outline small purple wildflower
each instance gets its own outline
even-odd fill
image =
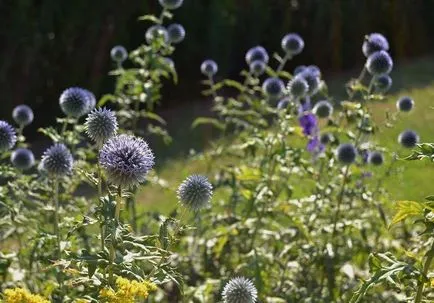
[[[16,132],[14,128],[8,123],[0,120],[0,152],[6,151],[12,148],[15,144],[17,140]]]
[[[303,129],[303,134],[307,136],[309,136],[313,135],[316,131],[318,127],[318,123],[317,119],[315,115],[311,113],[305,113],[299,117],[299,123],[300,125]]]

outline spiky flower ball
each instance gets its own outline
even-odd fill
[[[382,75],[377,77],[376,78],[374,84],[376,91],[380,93],[385,93],[390,90],[390,89],[392,85],[392,78],[388,75]]]
[[[306,67],[307,70],[312,74],[313,74],[319,78],[321,77],[321,71],[319,67],[315,65],[310,65]]]
[[[178,8],[182,6],[183,2],[183,0],[159,0],[160,5],[164,8],[169,10],[173,10]]]
[[[127,51],[124,46],[118,45],[112,48],[110,53],[112,60],[118,63],[122,63],[123,62],[127,59],[128,55]]]
[[[118,127],[117,120],[115,114],[111,111],[105,108],[98,108],[100,109],[95,109],[90,113],[86,119],[85,125],[85,129],[87,134],[98,146],[102,146],[105,142],[116,134]]]
[[[301,66],[297,66],[294,70],[293,72],[294,76],[299,74],[306,70],[307,68],[307,66],[303,65],[299,65]]]
[[[168,43],[169,41],[169,36],[167,30],[164,26],[160,25],[157,24],[152,26],[146,31],[145,36],[146,40],[148,44],[152,44],[155,41],[162,39],[164,43]]]
[[[18,105],[13,109],[12,116],[15,122],[21,127],[27,126],[27,125],[31,124],[34,118],[34,114],[32,110],[29,106],[25,105]]]
[[[408,148],[412,148],[416,146],[416,145],[419,141],[419,137],[417,133],[411,130],[407,130],[403,132],[398,136],[398,141],[403,147]]]
[[[369,163],[373,165],[378,166],[382,165],[384,162],[384,158],[382,153],[377,151],[372,151],[374,152],[369,153],[368,160]]]
[[[251,62],[249,66],[250,72],[257,77],[263,74],[267,66],[268,65],[264,62],[260,60],[256,60],[252,62]]]
[[[225,303],[255,303],[257,300],[257,290],[252,281],[243,277],[237,277],[230,280],[225,286],[222,293],[223,301]]]
[[[269,56],[268,53],[264,47],[260,46],[256,46],[248,50],[245,57],[246,62],[250,65],[253,61],[257,61],[258,60],[268,64],[269,60]]]
[[[324,145],[325,145],[329,144],[332,140],[332,135],[328,133],[323,133],[322,135],[321,133],[320,139],[320,143]]]
[[[179,43],[183,41],[186,33],[184,27],[180,24],[172,24],[167,27],[167,31],[170,44],[171,43]]]
[[[109,182],[115,185],[126,187],[131,187],[137,185],[145,180],[147,174],[152,168],[154,164],[154,156],[148,145],[143,139],[128,135],[123,134],[114,137],[108,140],[101,149],[99,155],[99,163],[105,171]]]
[[[204,60],[200,67],[202,74],[204,74],[206,76],[211,77],[215,75],[218,71],[218,66],[216,62],[212,60]]]
[[[82,116],[87,113],[90,107],[91,99],[88,91],[84,89],[76,87],[72,87],[65,90],[61,95],[59,101],[60,107],[64,114],[71,117],[78,118]]]
[[[180,203],[187,208],[196,212],[208,206],[210,203],[213,193],[211,184],[205,176],[197,175],[192,175],[182,182],[178,189],[177,193],[178,197]]]
[[[18,148],[20,149],[17,149],[11,154],[11,158],[10,158],[13,165],[17,168],[21,170],[26,170],[30,168],[34,165],[35,161],[35,160],[34,156],[31,150],[23,148]]]
[[[72,170],[73,166],[73,158],[71,153],[67,147],[63,144],[56,143],[45,151],[42,157],[41,162],[41,168],[49,174],[55,177],[61,177],[70,174]]]
[[[414,105],[414,100],[409,97],[406,96],[399,99],[396,104],[397,109],[402,112],[409,112],[413,109]]]
[[[294,98],[301,98],[305,96],[308,92],[309,91],[309,87],[307,82],[304,77],[298,76],[296,76],[288,82],[287,89],[288,93]]]
[[[341,144],[337,149],[336,154],[339,161],[344,164],[350,164],[354,162],[356,158],[357,154],[357,151],[353,144],[348,143],[344,143],[346,144]]]
[[[389,44],[387,40],[382,34],[377,33],[373,33],[367,36],[366,35],[362,48],[362,50],[365,56],[368,57],[375,52],[383,50],[386,51],[390,50],[389,49]]]
[[[265,95],[271,98],[277,98],[281,97],[285,89],[283,81],[278,78],[273,77],[265,80],[262,86],[263,91]]]
[[[315,72],[308,68],[307,67],[304,71],[299,74],[298,75],[306,80],[307,83],[309,88],[308,91],[308,95],[311,96],[315,95],[319,90],[320,88],[320,83],[321,83],[319,75]]]
[[[288,54],[292,55],[296,55],[301,53],[304,47],[304,42],[303,40],[298,34],[294,33],[289,33],[282,38],[281,45],[282,49]]]
[[[313,112],[320,118],[327,118],[331,116],[333,112],[333,107],[327,100],[324,100],[317,102],[313,109]]]
[[[369,56],[366,63],[366,67],[369,73],[374,76],[378,76],[390,73],[393,67],[393,61],[390,55],[385,51],[381,50],[373,53]]]
[[[16,132],[14,128],[8,123],[4,121],[0,120],[0,152],[3,152],[13,148],[17,140]]]

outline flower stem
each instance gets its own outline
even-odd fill
[[[424,278],[425,278],[427,274],[434,256],[434,240],[430,249],[426,254],[426,258],[425,262],[423,266],[423,276],[418,282],[418,287],[417,292],[414,303],[418,303],[422,302],[422,297],[424,286]]]
[[[120,210],[121,209],[122,199],[122,187],[119,185],[117,190],[118,194],[116,204],[114,220],[115,218],[115,227],[116,229],[119,224]],[[110,256],[110,261],[109,280],[113,282],[113,265],[115,257],[115,252],[116,254],[114,240],[114,236],[113,234],[111,235],[112,241],[110,249],[110,253],[109,258]]]
[[[291,59],[291,55],[290,53],[286,53],[279,65],[277,69],[276,70],[277,73],[281,72],[285,66],[287,62],[287,61]]]
[[[98,198],[100,206],[102,206],[101,200],[100,200],[102,196],[102,172],[99,163],[97,165],[98,185],[97,183],[98,191]],[[104,222],[100,222],[100,228],[101,246],[101,250],[104,251],[105,247],[104,225],[103,223]]]
[[[61,254],[60,242],[59,221],[59,201],[58,197],[59,187],[59,182],[57,178],[55,178],[54,181],[54,205],[55,209],[54,216],[54,232],[56,236],[56,258],[59,259]]]
[[[338,198],[337,205],[337,209],[334,217],[333,224],[333,229],[332,238],[334,238],[337,230],[337,222],[338,222],[342,203],[345,191],[346,184],[348,180],[348,176],[350,165],[347,165],[345,168],[341,189]]]

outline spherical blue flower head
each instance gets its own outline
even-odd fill
[[[304,77],[300,76],[295,76],[294,78],[289,81],[287,86],[287,90],[292,97],[297,99],[303,97],[307,94],[309,90],[309,86],[307,82]]]
[[[250,65],[253,61],[257,61],[258,60],[268,64],[269,60],[269,56],[265,48],[261,46],[257,46],[248,50],[248,51],[246,54],[245,59],[248,65]]]
[[[404,147],[408,148],[412,148],[416,146],[416,145],[419,141],[419,137],[417,133],[411,130],[407,130],[403,132],[398,136],[398,142]]]
[[[16,132],[14,128],[8,123],[4,121],[0,120],[0,152],[3,152],[13,148],[17,140]]]
[[[277,98],[281,97],[284,92],[285,87],[283,81],[278,78],[269,78],[265,80],[262,86],[263,91],[265,95],[271,98]]]
[[[184,27],[180,24],[172,24],[167,27],[167,31],[170,44],[171,43],[179,43],[183,41],[185,37],[186,33]]]
[[[288,54],[292,55],[296,55],[301,53],[304,47],[304,42],[302,38],[298,34],[294,33],[289,33],[282,38],[281,42],[281,46],[283,50],[284,51]]]
[[[125,47],[121,46],[122,45],[117,45],[111,49],[110,56],[111,54],[111,59],[116,62],[120,63],[124,62],[127,58],[128,57],[128,53]]]
[[[267,66],[268,65],[264,62],[260,60],[257,60],[250,63],[249,67],[251,74],[252,74],[257,77],[263,74]]]
[[[390,90],[390,89],[392,85],[392,78],[388,75],[380,75],[382,76],[378,76],[375,80],[375,83],[374,83],[376,91],[380,93],[385,93]]]
[[[315,75],[319,78],[321,77],[321,71],[318,66],[314,65],[310,65],[305,68],[311,73]]]
[[[213,193],[211,184],[205,176],[196,175],[192,175],[182,182],[177,191],[178,198],[180,203],[187,208],[196,212],[208,206],[210,203]]]
[[[101,149],[99,155],[99,163],[106,172],[108,180],[112,184],[124,187],[133,187],[144,181],[148,173],[152,168],[154,164],[154,155],[146,142],[140,138],[128,135],[119,135],[108,140]]]
[[[212,60],[204,60],[200,67],[202,74],[204,74],[206,76],[211,77],[215,75],[218,71],[218,66],[216,62]]]
[[[308,95],[312,96],[316,94],[319,90],[320,86],[320,78],[317,74],[312,72],[308,69],[306,69],[302,73],[298,74],[305,79],[307,83],[309,88],[308,91]]]
[[[300,125],[303,129],[303,134],[307,136],[311,136],[312,135],[317,131],[318,127],[318,121],[315,115],[311,113],[304,113],[306,114],[302,114],[299,118],[299,123]]]
[[[173,10],[178,8],[182,6],[183,2],[183,0],[159,0],[160,5],[164,8],[166,9]]]
[[[306,70],[307,68],[307,66],[303,65],[299,65],[301,66],[297,66],[294,70],[293,72],[294,76],[299,74]]]
[[[346,143],[345,144],[341,144],[337,149],[337,158],[341,163],[346,164],[350,164],[354,162],[355,160],[357,155],[357,151],[353,144]]]
[[[41,165],[43,169],[49,174],[56,177],[61,177],[70,174],[72,170],[73,166],[73,159],[72,155],[67,147],[63,144],[56,143],[45,151],[42,157],[41,161]]]
[[[60,107],[64,114],[71,117],[78,118],[87,113],[91,102],[90,97],[88,91],[81,88],[76,87],[72,87],[65,90],[61,95],[59,101]]]
[[[376,33],[372,33],[366,37],[362,47],[362,50],[365,56],[368,57],[375,52],[383,50],[386,51],[390,50],[389,49],[389,44],[387,40],[382,34]]]
[[[83,89],[88,95],[88,100],[89,100],[88,104],[87,113],[91,112],[95,107],[96,105],[96,98],[94,94],[90,91],[85,89]]]
[[[14,120],[19,126],[23,127],[28,125],[31,124],[34,118],[34,114],[32,110],[29,106],[25,105],[18,105],[13,109],[12,116]]]
[[[378,76],[390,73],[393,67],[393,61],[390,55],[385,51],[378,51],[376,52],[375,52],[369,56],[366,63],[366,67],[369,73],[374,76]]]
[[[34,165],[35,161],[35,159],[33,153],[28,149],[23,148],[19,148],[14,151],[11,155],[11,161],[13,165],[17,168],[21,170],[26,170],[30,168]]]
[[[369,163],[373,165],[378,166],[382,165],[384,162],[384,158],[382,153],[377,151],[375,151],[370,153],[369,152],[368,161]]]
[[[225,303],[253,303],[257,302],[257,290],[252,281],[243,277],[237,277],[230,280],[225,286],[222,293],[223,301]]]
[[[414,105],[414,100],[409,97],[406,96],[399,99],[396,104],[397,109],[402,112],[409,112],[413,109]]]
[[[325,145],[329,144],[332,140],[332,135],[328,133],[323,133],[322,135],[321,133],[320,140],[321,144]]]
[[[310,138],[306,147],[307,151],[312,153],[316,153],[317,154],[323,152],[325,148],[324,144],[321,143],[319,137],[317,136],[313,136],[315,137]]]
[[[288,97],[285,97],[280,100],[279,101],[277,105],[277,109],[281,110],[283,109],[287,109],[291,101],[292,100]]]
[[[146,31],[145,36],[146,40],[148,44],[152,44],[155,41],[159,39],[162,39],[166,45],[169,41],[169,36],[167,31],[165,27],[160,25],[153,25]]]
[[[95,109],[90,113],[86,119],[85,125],[85,129],[88,136],[99,146],[101,146],[108,140],[112,137],[115,136],[118,128],[118,123],[115,114],[111,111],[105,108],[98,108],[100,109]]]
[[[333,107],[327,100],[324,100],[317,102],[313,109],[313,112],[320,118],[327,118],[331,116],[333,112]]]

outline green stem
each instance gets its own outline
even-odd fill
[[[287,62],[287,61],[291,59],[291,55],[290,53],[286,53],[279,65],[276,71],[278,73],[282,71],[285,66]]]
[[[60,242],[59,221],[59,201],[58,197],[59,187],[59,182],[57,178],[55,178],[54,181],[54,205],[55,209],[54,216],[54,232],[56,236],[56,246],[57,244],[56,251],[56,258],[59,259],[61,254]]]
[[[434,256],[434,240],[430,249],[427,253],[425,262],[423,266],[423,275],[419,281],[418,282],[418,287],[417,292],[414,303],[420,303],[422,300],[423,291],[425,282],[424,281],[425,277],[426,277],[432,261]]]
[[[102,172],[99,163],[97,165],[98,183],[97,185],[98,189],[98,202],[102,208],[101,196],[102,198]],[[100,229],[101,245],[101,250],[104,251],[105,247],[104,225],[101,221],[100,225]]]
[[[350,165],[347,165],[344,172],[342,185],[341,188],[338,198],[337,205],[337,209],[334,218],[333,222],[333,226],[332,239],[334,239],[337,229],[337,224],[338,222],[341,209],[341,206],[343,199],[345,191],[346,184],[348,180],[348,176]]]
[[[120,212],[122,201],[122,188],[119,184],[118,189],[118,194],[116,204],[114,220],[115,218],[115,225],[117,229],[117,227],[119,223]],[[109,280],[113,282],[113,265],[115,258],[115,252],[116,254],[114,240],[114,236],[113,234],[111,235],[112,241],[110,249],[110,253],[109,258],[110,256],[110,260],[109,269],[110,267],[109,274]]]

